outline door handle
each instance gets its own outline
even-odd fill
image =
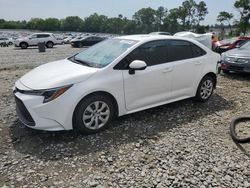
[[[163,71],[161,72],[166,73],[170,72],[174,69],[172,67],[170,67],[163,69]]]

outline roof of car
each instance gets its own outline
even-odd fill
[[[118,39],[133,40],[143,42],[154,40],[170,39],[174,39],[185,40],[190,41],[195,43],[198,42],[190,38],[184,37],[180,37],[165,35],[150,35],[146,34],[144,35],[129,35],[117,37]]]

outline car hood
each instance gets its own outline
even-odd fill
[[[57,61],[45,64],[38,67],[32,70],[26,74],[22,77],[21,77],[19,81],[25,86],[29,88],[34,90],[47,89],[54,88],[62,86],[76,83],[81,82],[86,80],[100,69],[96,68],[93,68],[78,64],[72,62],[67,59],[63,60]]]
[[[226,52],[225,53],[226,56],[241,57],[245,57],[250,58],[250,55],[249,50],[245,50],[240,48],[237,48],[230,50]]]

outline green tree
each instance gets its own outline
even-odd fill
[[[60,20],[56,18],[48,18],[44,20],[44,25],[43,29],[47,31],[56,31],[60,30],[61,24]]]
[[[89,16],[90,17],[85,18],[84,23],[84,31],[89,32],[105,32],[107,29],[108,31],[107,27],[108,17],[103,15],[99,15],[96,13],[93,14]]]
[[[240,20],[238,25],[239,25],[240,32],[241,32],[245,35],[247,31],[249,29],[250,9],[250,0],[237,0],[234,5],[237,10],[239,11],[240,15],[241,15]]]
[[[163,30],[162,29],[163,22],[167,15],[167,9],[163,8],[165,7],[160,6],[155,12],[155,17],[156,15],[155,19],[156,29],[159,31]]]
[[[44,20],[40,18],[33,18],[27,23],[27,27],[28,29],[39,30],[43,30],[44,28]]]
[[[230,23],[233,17],[233,14],[232,13],[228,13],[228,12],[223,11],[218,13],[220,14],[217,16],[217,21],[221,23],[222,27],[223,26],[225,22],[229,25],[230,29],[230,32],[232,32],[231,23]]]
[[[148,33],[154,31],[155,27],[156,17],[156,11],[153,9],[149,7],[147,8],[143,8],[138,11],[133,15],[133,19],[136,23],[138,27],[137,27],[140,32],[144,33]]]
[[[61,25],[61,29],[65,31],[81,31],[83,27],[84,22],[83,21],[80,17],[76,16],[70,16],[68,17],[67,17],[60,22],[62,22]]]
[[[164,30],[169,32],[173,34],[181,30],[181,26],[178,21],[179,17],[179,9],[177,8],[172,8],[174,9],[170,9],[169,12],[168,16],[166,16],[163,22],[163,26]]]
[[[199,26],[201,21],[202,21],[206,18],[205,17],[208,13],[207,7],[205,2],[203,1],[201,1],[201,2],[195,5],[196,9],[196,15],[195,13],[196,17],[196,26]]]

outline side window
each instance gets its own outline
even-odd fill
[[[168,62],[167,55],[167,44],[165,40],[160,40],[162,41],[155,41],[149,42],[140,46],[134,50],[121,61],[115,68],[120,69],[127,69],[130,63],[135,60],[141,60],[146,62],[147,66],[151,66]]]
[[[193,57],[196,58],[194,57],[199,57],[205,55],[206,53],[206,51],[205,51],[196,45],[195,44],[191,44],[192,49],[193,53]]]
[[[50,36],[51,35],[45,34],[39,34],[37,38],[46,38]]]
[[[38,35],[34,34],[36,35],[31,35],[30,38],[33,39],[39,38],[38,37]]]
[[[192,48],[191,43],[187,42],[188,41],[178,40],[169,40],[168,43],[168,47],[169,61],[176,61],[186,59],[192,58],[193,56],[193,52]]]

